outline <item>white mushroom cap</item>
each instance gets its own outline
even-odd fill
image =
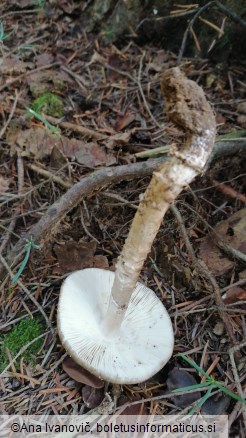
[[[123,320],[119,330],[109,333],[103,330],[104,317],[107,311],[115,274],[105,270],[92,268],[77,271],[68,276],[62,285],[58,308],[58,329],[60,338],[65,348],[73,359],[79,364],[102,379],[115,383],[136,383],[145,381],[159,371],[166,363],[172,355],[174,340],[173,330],[169,315],[161,302],[152,290],[139,283],[133,292]]]

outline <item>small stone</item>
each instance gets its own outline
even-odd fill
[[[20,386],[21,385],[19,380],[15,379],[13,379],[12,382],[12,389],[18,389]]]
[[[237,117],[237,124],[244,129],[246,129],[246,115],[241,115]]]
[[[246,114],[246,101],[242,101],[244,102],[240,102],[237,106],[237,112],[241,113]]]
[[[222,321],[218,321],[215,326],[213,330],[213,333],[218,336],[221,336],[224,332],[224,325]]]

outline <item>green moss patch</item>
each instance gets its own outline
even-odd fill
[[[48,92],[43,94],[34,100],[32,107],[33,110],[38,113],[42,112],[48,115],[55,117],[62,117],[64,113],[64,108],[63,103],[61,98],[56,95]]]
[[[0,348],[0,373],[9,363],[9,359],[6,353],[6,349],[10,350],[11,357],[14,358],[18,354],[20,350],[37,337],[43,333],[44,329],[42,322],[38,318],[34,319],[29,317],[22,320],[13,327],[11,331],[4,335],[0,339],[1,343]],[[14,364],[17,370],[19,370],[19,365],[21,357],[23,357],[25,363],[30,363],[35,366],[36,357],[41,347],[43,342],[43,338],[42,338],[31,344],[17,360]]]

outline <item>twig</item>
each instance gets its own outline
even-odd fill
[[[112,184],[125,180],[129,180],[148,175],[152,173],[166,158],[150,160],[149,162],[137,163],[121,166],[97,170],[74,185],[58,200],[48,208],[46,212],[38,222],[28,232],[25,237],[27,239],[32,236],[35,243],[37,243],[43,240],[48,240],[59,222],[78,204],[87,196]],[[7,261],[12,261],[22,248],[23,246],[23,239],[21,239],[7,257]]]
[[[7,121],[3,127],[0,132],[0,139],[1,139],[5,132],[14,114],[17,104],[19,98],[21,94],[22,93],[18,93],[16,89],[15,91],[15,97],[13,105]]]
[[[121,196],[117,194],[106,191],[102,193],[102,196],[109,198],[114,199],[130,207],[135,210],[137,210],[137,206],[128,201],[124,198]]]
[[[139,22],[138,26],[137,24],[136,31],[146,22],[154,21],[155,22],[163,21],[175,18],[183,17],[185,16],[194,14],[197,10],[197,8],[194,8],[194,9],[180,13],[161,17],[145,18]]]
[[[132,81],[136,83],[137,82],[136,78],[135,78],[130,74],[129,73],[115,67],[110,65],[111,64],[106,64],[102,62],[101,63],[104,67],[117,73],[121,75],[126,77]]]
[[[213,288],[218,309],[221,318],[224,323],[232,343],[237,345],[237,341],[234,335],[230,320],[229,320],[227,312],[226,307],[221,296],[220,290],[218,285],[214,277],[202,261],[198,261],[196,257],[188,236],[182,217],[179,211],[174,204],[171,209],[177,220],[189,255],[194,265],[198,268],[201,273],[205,275],[210,282]]]
[[[15,210],[11,221],[7,231],[6,232],[3,237],[3,241],[0,247],[0,254],[3,252],[7,244],[11,234],[13,233],[19,214],[20,210],[20,206],[18,206]],[[20,196],[23,192],[24,182],[24,169],[23,160],[19,153],[17,159],[18,179],[18,193]]]
[[[35,165],[36,164],[29,163],[31,164],[27,164],[27,167],[39,174],[61,185],[67,189],[71,188],[72,184],[63,180],[63,179],[48,171],[47,170]]]
[[[18,82],[24,78],[40,71],[48,69],[59,66],[62,64],[59,62],[54,62],[56,63],[49,64],[45,66],[42,66],[30,71],[24,73],[16,77],[6,81],[0,88],[0,92],[11,85],[16,82]]]
[[[67,353],[63,354],[59,359],[60,360],[57,360],[53,366],[49,368],[49,369],[44,375],[42,378],[42,381],[46,378],[55,370],[57,370],[58,367],[63,361],[67,356]]]
[[[241,285],[246,283],[246,278],[245,278],[243,279],[242,279],[225,287],[220,290],[221,292],[222,293],[232,288],[233,287]]]
[[[88,94],[88,91],[84,85],[83,86],[82,79],[83,81],[82,77],[72,71],[68,68],[63,65],[62,64],[61,69],[67,73],[72,76],[77,83],[81,89],[85,98]]]
[[[150,109],[147,101],[145,97],[141,83],[141,74],[143,65],[143,61],[145,56],[145,51],[144,51],[141,57],[139,67],[138,75],[137,79],[137,83],[139,90],[140,93],[146,109],[150,117],[156,126],[160,129],[162,128],[153,115]]]
[[[177,65],[179,65],[183,56],[186,45],[187,40],[188,36],[189,33],[192,28],[193,25],[196,20],[201,14],[203,12],[213,4],[216,2],[213,0],[206,4],[202,7],[201,6],[190,21],[185,31],[182,41],[177,60]]]
[[[98,170],[83,179],[78,183],[74,185],[57,201],[49,208],[37,224],[27,233],[27,237],[33,235],[34,239],[38,242],[46,236],[48,238],[59,221],[76,205],[84,198],[96,191],[118,182],[137,178],[149,175],[161,165],[164,161],[170,159],[167,157],[161,157],[144,162],[121,166]],[[212,153],[212,159],[208,161],[210,165],[212,161],[222,155],[233,154],[246,147],[246,141],[243,142],[217,143]],[[13,262],[22,249],[23,243],[23,239],[21,239],[7,257],[9,263]],[[26,196],[27,193],[22,195]],[[85,128],[77,126],[79,128]],[[0,273],[2,273],[0,268]]]
[[[1,16],[1,20],[2,20],[7,17],[13,15],[19,15],[28,14],[32,14],[40,12],[40,8],[35,8],[37,9],[28,10],[22,9],[18,11],[11,11],[6,13],[2,15]]]
[[[85,137],[94,138],[98,140],[103,140],[108,138],[108,136],[97,131],[98,130],[93,130],[85,127],[68,122],[60,122],[60,120],[55,118],[51,116],[46,115],[45,118],[46,120],[52,122],[50,123],[58,124],[60,128],[68,129],[74,132],[77,132],[85,136]]]
[[[150,110],[149,106],[145,97],[141,83],[141,74],[143,63],[143,59],[145,55],[144,51],[143,54],[140,60],[139,70],[137,79],[128,73],[114,67],[108,64],[101,62],[103,66],[122,75],[127,77],[132,81],[137,84],[140,93],[144,104],[147,111],[151,118],[155,124],[159,129],[162,129],[161,125],[160,125],[154,117],[151,111]]]
[[[83,214],[83,210],[81,206],[80,207],[80,217],[81,223],[83,227],[86,234],[92,239],[98,243],[96,244],[100,244],[100,242],[91,234],[87,228],[87,225],[86,227]]]
[[[33,303],[45,319],[47,325],[53,333],[53,329],[51,323],[46,314],[41,306],[37,301],[35,298],[28,290],[20,280],[17,280],[17,283],[22,290],[24,291],[27,296]],[[14,274],[13,274],[4,257],[0,254],[0,260],[1,262],[4,266],[11,278],[11,279],[14,278]]]
[[[239,260],[246,262],[246,254],[245,254],[229,245],[227,245],[219,235],[220,234],[216,234],[216,243],[218,247],[231,256]]]
[[[244,194],[237,191],[230,186],[226,185],[225,183],[221,183],[214,179],[212,179],[212,183],[214,186],[216,188],[226,195],[235,199],[238,199],[243,202],[246,203],[246,197]]]
[[[239,394],[244,400],[244,395],[240,381],[236,365],[234,357],[234,353],[242,348],[246,346],[246,341],[242,343],[237,345],[236,345],[229,350],[230,359],[234,378],[237,388]],[[242,411],[245,423],[246,425],[246,407],[244,404],[242,407]]]
[[[47,335],[50,332],[45,332],[37,337],[21,348],[17,355],[13,358],[10,362],[0,374],[0,376],[3,376],[6,371],[8,371],[9,367],[10,369],[14,363],[18,358],[20,356],[34,343],[38,340]]]
[[[215,2],[218,7],[223,13],[236,22],[242,25],[242,26],[246,27],[246,21],[244,20],[238,15],[234,12],[224,6],[220,1],[216,0]]]

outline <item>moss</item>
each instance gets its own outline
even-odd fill
[[[48,92],[43,94],[34,100],[32,107],[34,111],[38,113],[43,112],[47,115],[49,115],[55,117],[62,117],[64,113],[64,107],[61,98],[56,95]]]
[[[0,373],[8,365],[9,359],[6,353],[6,349],[10,350],[11,357],[14,358],[18,354],[21,349],[37,337],[43,333],[44,328],[42,322],[37,318],[33,318],[29,317],[22,320],[14,326],[12,330],[0,338],[1,343],[0,348]],[[24,351],[22,356],[20,356],[14,364],[18,371],[21,357],[23,357],[25,363],[30,363],[35,366],[36,357],[41,347],[43,342],[43,337],[32,344]]]

